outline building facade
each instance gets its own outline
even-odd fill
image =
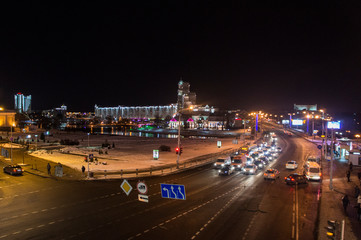
[[[17,114],[13,111],[0,111],[0,127],[11,127],[15,126],[15,114]]]
[[[21,93],[16,93],[18,94],[14,95],[15,101],[15,110],[20,113],[27,113],[31,112],[31,95],[27,96],[25,96]]]
[[[102,120],[106,119],[107,117],[111,117],[113,120],[118,121],[121,119],[154,119],[159,118],[163,119],[171,117],[177,112],[177,104],[169,104],[171,105],[163,106],[130,106],[104,107],[100,107],[96,104],[94,110],[95,116],[100,118]]]

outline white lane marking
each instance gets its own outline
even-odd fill
[[[31,227],[32,228],[28,228],[24,231],[29,231],[34,229]]]

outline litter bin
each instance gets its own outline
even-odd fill
[[[93,172],[89,172],[89,177],[92,178],[94,177],[94,173]]]

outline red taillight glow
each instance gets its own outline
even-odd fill
[[[294,181],[293,177],[291,180]]]
[[[322,173],[319,173],[319,176],[322,176]]]
[[[274,177],[276,175],[272,174],[271,176]]]

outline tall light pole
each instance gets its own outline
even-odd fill
[[[88,139],[88,149],[90,147],[89,140],[90,133],[87,133]]]
[[[36,139],[36,146],[35,151],[37,151],[37,145],[38,139],[38,135],[35,135]]]
[[[11,132],[10,139],[11,153],[11,164],[13,164],[13,160],[12,145],[12,139],[13,141],[12,132],[12,128],[14,125],[14,123],[12,123],[11,126]]]
[[[177,157],[176,168],[179,169],[179,165],[180,151],[180,132],[181,118],[181,114],[179,110],[178,115],[179,113],[178,128],[178,152]]]

